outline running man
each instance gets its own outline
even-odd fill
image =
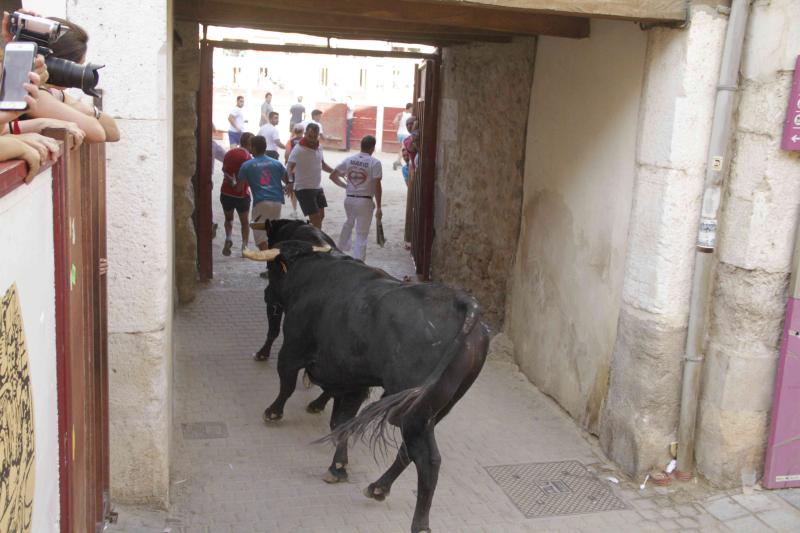
[[[306,126],[304,136],[291,151],[288,161],[289,190],[295,192],[303,214],[309,217],[312,224],[321,230],[324,217],[324,208],[328,206],[321,184],[321,171],[332,172],[333,170],[323,159],[322,149],[319,145],[319,126],[312,122]]]
[[[228,151],[223,158],[223,171],[224,177],[220,191],[220,201],[222,205],[225,219],[224,226],[226,238],[222,252],[223,256],[230,256],[233,244],[232,237],[232,231],[234,216],[234,211],[238,214],[241,226],[242,240],[241,248],[243,253],[249,241],[249,213],[251,201],[248,185],[238,179],[241,166],[250,159],[251,155],[245,147],[239,146]]]
[[[344,206],[347,218],[343,226],[338,244],[342,251],[349,251],[352,245],[352,257],[364,261],[366,256],[366,248],[374,210],[376,219],[380,220],[382,216],[381,204],[382,190],[381,184],[382,172],[382,166],[380,161],[372,156],[376,145],[375,137],[368,135],[361,139],[361,153],[348,157],[337,166],[330,175],[330,179],[338,186],[346,189],[346,196]],[[355,242],[351,244],[351,236],[355,226]],[[346,179],[346,183],[341,180]]]
[[[251,146],[254,157],[242,165],[239,174],[240,179],[246,182],[252,191],[253,199],[252,217],[254,222],[264,222],[279,219],[284,201],[283,184],[289,185],[285,166],[277,160],[266,155],[266,139],[262,136],[255,136],[251,141]],[[254,241],[260,250],[268,249],[266,230],[254,230]]]
[[[231,148],[239,145],[242,132],[243,134],[245,121],[242,111],[244,104],[244,96],[238,96],[236,100],[236,106],[230,113],[228,117],[229,125],[228,136],[229,134],[229,143]]]

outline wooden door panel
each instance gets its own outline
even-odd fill
[[[107,399],[105,287],[98,273],[98,261],[101,253],[105,255],[105,158],[103,145],[85,145],[73,151],[70,139],[61,130],[47,132],[64,143],[64,153],[53,169],[55,271],[56,275],[56,321],[59,416],[61,532],[88,532],[102,530],[106,511],[104,492],[108,485],[107,450]]]

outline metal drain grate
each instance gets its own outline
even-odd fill
[[[485,467],[489,474],[526,518],[590,513],[602,511],[627,509],[625,503],[612,492],[610,488],[588,471],[583,465],[576,461],[555,462],[494,466]]]
[[[197,422],[195,423],[186,423],[182,424],[183,438],[189,440],[205,439],[224,438],[228,438],[228,432],[226,424],[222,422]]]

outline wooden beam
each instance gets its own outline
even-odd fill
[[[369,50],[342,48],[330,48],[321,46],[303,45],[273,45],[267,44],[236,41],[227,41],[207,40],[207,44],[216,48],[242,50],[248,50],[293,53],[303,53],[350,56],[373,57],[388,57],[422,59],[438,59],[438,54],[429,54],[410,52],[386,51]]]
[[[687,14],[687,0],[418,0],[425,3],[436,4],[456,10],[463,8],[475,7],[495,9],[509,9],[523,12],[631,20],[646,22],[682,22],[686,20]]]
[[[296,24],[317,23],[324,19],[340,21],[344,28],[360,29],[383,28],[387,30],[412,29],[421,33],[430,33],[431,37],[440,36],[446,28],[453,32],[460,28],[465,33],[485,33],[490,32],[515,35],[545,35],[578,38],[589,36],[589,22],[587,18],[572,17],[502,9],[489,9],[465,5],[456,9],[452,6],[415,0],[349,0],[345,2],[338,0],[293,0],[288,3],[284,0],[228,0],[226,4],[231,16],[247,17],[254,22],[261,17],[263,22],[269,21],[276,12],[280,16],[289,17]],[[207,8],[222,4],[213,0],[203,0],[188,5],[199,13],[201,4]],[[180,0],[178,4],[186,4],[188,0]],[[379,26],[378,21],[385,23]]]
[[[328,37],[337,37],[351,39],[372,39],[438,45],[460,42],[481,41],[509,42],[511,35],[477,29],[475,30],[429,25],[423,27],[399,25],[392,21],[361,19],[348,16],[325,14],[311,17],[305,12],[300,13],[280,8],[270,8],[265,17],[253,17],[253,8],[236,4],[211,0],[178,0],[175,5],[175,18],[181,20],[189,20],[216,26],[239,27],[276,31],[303,33]]]

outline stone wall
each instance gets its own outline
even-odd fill
[[[163,0],[144,0],[134,3],[118,0],[109,0],[103,3],[56,0],[25,1],[26,7],[47,15],[62,16],[83,26],[90,35],[88,59],[107,65],[101,72],[100,85],[104,90],[104,110],[115,118],[121,132],[121,142],[107,145],[107,167],[108,249],[110,457],[112,498],[117,502],[139,502],[162,506],[167,505],[169,484],[169,450],[171,423],[173,259],[172,172],[172,50],[171,3]]]
[[[734,138],[733,158],[722,206],[716,277],[714,281],[696,448],[699,471],[714,483],[727,486],[739,485],[741,468],[762,469],[786,298],[786,287],[790,271],[795,232],[798,222],[800,159],[797,154],[780,150],[782,127],[796,58],[800,51],[800,3],[792,0],[753,3],[747,32],[740,79],[740,100]]]
[[[478,298],[491,325],[497,327],[503,319],[507,284],[518,237],[524,164],[525,138],[535,53],[535,39],[519,39],[507,44],[485,43],[446,47],[443,51],[442,84],[437,161],[435,229],[432,270],[434,279],[465,288]]]
[[[173,144],[174,156],[173,181],[175,240],[175,275],[179,303],[186,303],[194,300],[197,275],[197,239],[193,220],[194,204],[194,190],[192,179],[196,171],[197,153],[197,96],[199,89],[200,77],[199,29],[196,23],[183,22],[177,21],[175,25],[175,44],[173,50],[174,76],[173,107],[174,135]]]
[[[633,186],[639,106],[647,36],[634,24],[615,21],[593,21],[589,39],[575,40],[543,37],[539,39],[529,117],[520,235],[509,290],[505,327],[516,348],[516,358],[523,372],[544,392],[560,403],[578,422],[595,433],[601,405],[606,397],[611,356],[617,332]]]
[[[691,12],[690,24],[684,29],[657,28],[648,31],[644,83],[639,121],[634,190],[620,314],[612,360],[608,394],[599,425],[601,442],[607,454],[631,475],[667,464],[669,443],[676,440],[683,357],[688,316],[695,243],[716,85],[727,17],[710,7],[696,5]]]

